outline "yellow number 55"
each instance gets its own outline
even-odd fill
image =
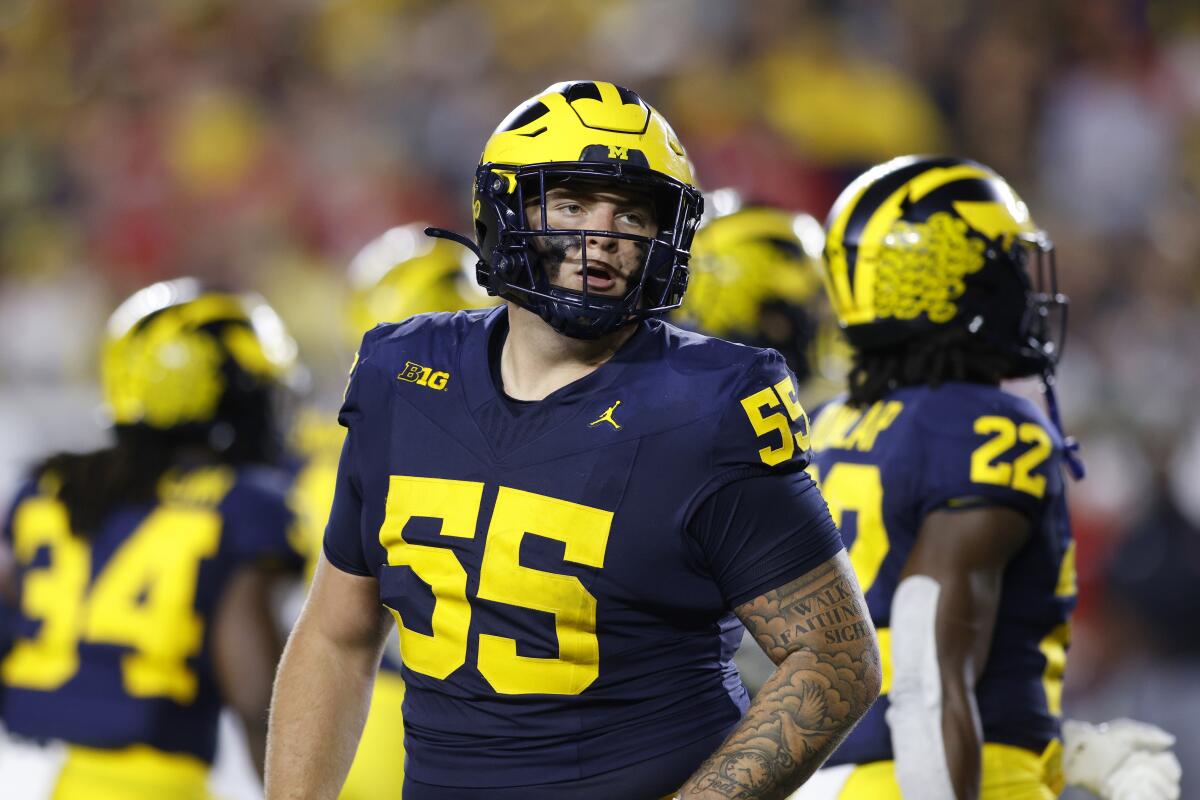
[[[612,512],[506,487],[500,487],[486,537],[476,598],[553,614],[559,649],[558,658],[519,656],[515,638],[484,633],[478,633],[478,671],[495,691],[502,694],[541,693],[571,695],[584,691],[599,676],[599,646],[596,634],[596,599],[577,577],[527,568],[519,563],[521,541],[528,532],[564,543],[564,561],[602,569],[613,516]],[[455,554],[446,548],[407,542],[402,532],[413,517],[441,519],[441,536],[474,539],[484,485],[478,482],[391,475],[384,522],[379,535],[391,566],[407,566],[430,587],[435,599],[430,635],[407,628],[400,614],[392,610],[398,626],[403,660],[408,668],[442,680],[465,663],[472,611],[467,592],[467,572]]]
[[[803,452],[809,448],[809,430],[808,419],[796,396],[796,388],[790,374],[771,387],[765,388],[745,398],[740,401],[755,432],[759,437],[775,432],[779,435],[781,442],[779,447],[764,447],[757,452],[764,465],[773,466],[785,462],[793,456],[797,447]],[[801,429],[793,434],[790,423],[803,419]],[[787,417],[780,411],[764,415],[763,410],[776,408],[782,405]]]

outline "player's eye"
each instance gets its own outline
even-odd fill
[[[618,220],[621,224],[630,229],[639,232],[649,231],[651,224],[648,216],[641,212],[633,211],[626,211],[618,215]]]
[[[580,220],[587,212],[583,205],[577,201],[568,199],[555,199],[547,203],[547,227],[554,228],[561,228],[580,227]]]

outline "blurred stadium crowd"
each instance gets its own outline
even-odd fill
[[[1178,735],[1183,766],[1200,765],[1200,724],[1190,712],[1200,699],[1200,495],[1200,224],[1200,6],[1194,3],[1117,0],[898,0],[894,3],[703,0],[522,0],[513,3],[476,0],[189,0],[150,4],[127,0],[7,0],[0,9],[0,486],[7,496],[25,465],[51,448],[95,446],[104,436],[95,381],[100,326],[117,300],[150,281],[188,273],[265,294],[300,342],[317,397],[338,395],[353,346],[343,320],[347,264],[358,248],[390,226],[417,219],[466,231],[469,184],[483,139],[511,106],[555,80],[598,77],[634,87],[674,122],[706,188],[727,187],[823,218],[838,190],[864,166],[906,152],[945,152],[977,159],[1006,175],[1056,241],[1062,287],[1072,298],[1070,334],[1060,380],[1067,429],[1081,440],[1090,477],[1071,489],[1082,591],[1065,701],[1070,716],[1098,720],[1124,714],[1155,722]]]

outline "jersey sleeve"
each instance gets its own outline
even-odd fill
[[[374,575],[364,552],[361,530],[363,507],[357,440],[365,435],[370,423],[367,406],[371,397],[379,395],[368,384],[374,379],[376,355],[375,350],[378,340],[397,329],[395,324],[377,325],[365,334],[353,362],[337,421],[347,429],[338,465],[332,504],[323,539],[323,550],[327,560],[341,571],[360,576]]]
[[[732,608],[803,575],[843,550],[842,540],[816,484],[805,471],[764,473],[722,486],[700,506],[689,524],[688,532],[704,563],[716,581],[728,606]]]
[[[344,442],[338,469],[332,505],[324,537],[324,553],[329,562],[342,571],[359,576],[369,576],[373,574],[365,556],[361,537],[362,499],[354,451],[355,431],[352,427]]]
[[[370,386],[363,386],[373,380],[377,358],[375,351],[379,340],[394,332],[399,326],[393,322],[378,325],[365,333],[353,360],[338,417],[338,422],[347,429],[352,429],[357,425],[361,424],[366,416],[365,402],[372,394]]]
[[[969,402],[958,401],[953,407],[933,408],[923,415],[923,461],[920,474],[922,506],[919,510],[922,517],[934,511],[996,506],[1012,508],[1033,519],[1041,513],[1048,499],[1063,492],[1062,443],[1054,429],[1031,403],[995,390],[994,394]]]
[[[236,484],[220,505],[225,530],[238,560],[290,571],[297,570],[303,566],[303,557],[294,546],[295,527],[298,522],[287,501],[290,478],[284,471],[258,467],[240,470]]]
[[[348,429],[360,418],[361,413],[358,402],[359,388],[358,376],[362,350],[362,345],[359,350],[356,352],[348,374],[347,383],[343,395],[343,402],[338,414],[338,423]]]
[[[758,353],[724,400],[726,406],[717,431],[710,473],[714,490],[725,483],[754,475],[803,471],[811,459],[808,418],[799,402],[797,381],[781,355],[773,350],[763,350]]]

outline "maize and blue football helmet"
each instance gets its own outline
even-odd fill
[[[117,308],[108,322],[101,358],[102,389],[110,419],[116,427],[138,427],[166,433],[178,439],[204,441],[218,450],[249,460],[268,460],[279,435],[275,420],[278,391],[285,385],[296,365],[296,344],[273,309],[258,295],[210,290],[192,277],[153,284],[135,293]]]
[[[533,312],[565,335],[586,339],[600,337],[634,321],[666,313],[679,306],[687,286],[689,248],[704,205],[687,155],[667,121],[635,92],[605,81],[576,81],[556,84],[517,107],[499,126],[486,143],[475,177],[473,207],[478,260],[477,279],[488,291]],[[546,189],[563,184],[624,187],[650,197],[658,224],[656,236],[602,231],[551,229],[545,225]],[[603,296],[588,291],[586,281],[579,292],[552,285],[546,267],[547,248],[538,245],[549,236],[578,240],[586,271],[586,238],[603,237],[633,240],[643,247],[642,263],[622,297]],[[525,208],[538,203],[543,211],[540,225],[530,225]],[[473,246],[465,237],[430,228],[427,232]]]
[[[382,322],[400,321],[416,314],[439,311],[450,312],[493,305],[499,302],[476,283],[475,260],[467,253],[446,241],[424,236],[425,224],[413,223],[392,228],[365,245],[352,260],[349,269],[351,293],[347,314],[348,334],[355,346],[367,330]]]
[[[849,342],[858,349],[890,348],[925,333],[953,326],[964,328],[979,342],[1007,356],[1010,367],[1007,377],[1052,374],[1062,350],[1066,328],[1067,297],[1058,291],[1053,245],[1047,233],[1035,224],[1025,204],[1007,182],[989,168],[964,158],[908,156],[891,160],[864,173],[842,192],[827,217],[824,277],[830,300]]]
[[[1053,244],[1046,232],[1035,224],[1026,205],[1005,180],[981,163],[955,157],[904,156],[879,165],[859,176],[840,195],[827,217],[823,277],[833,307],[849,342],[859,351],[888,350],[939,331],[958,329],[986,352],[999,354],[1005,367],[1004,378],[1041,377],[1052,424],[1063,432],[1055,392],[1055,372],[1066,339],[1068,297],[1059,291]],[[1074,440],[1065,436],[1067,467],[1078,480],[1085,474]]]
[[[709,194],[710,213],[696,234],[692,248],[687,300],[673,316],[681,325],[711,335],[755,346],[774,348],[782,354],[801,383],[811,375],[822,355],[812,349],[827,340],[821,336],[822,306],[819,260],[824,236],[820,223],[810,216],[767,205],[744,203],[733,189],[720,189]]]

